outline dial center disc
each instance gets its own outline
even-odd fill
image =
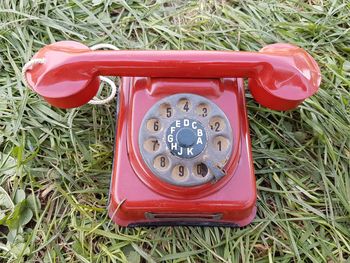
[[[192,129],[188,128],[182,128],[182,129],[178,131],[177,136],[176,134],[177,141],[181,147],[189,147],[195,144],[197,137],[193,131]]]
[[[178,157],[187,159],[195,157],[201,153],[204,149],[207,142],[206,133],[203,126],[199,121],[192,119],[185,118],[174,121],[167,130],[166,138],[166,142],[167,146],[172,154]]]

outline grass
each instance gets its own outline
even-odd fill
[[[0,6],[0,262],[251,262],[350,262],[350,28],[350,4],[347,0],[271,1],[179,1],[45,0],[2,0]],[[323,78],[320,91],[294,111],[276,112],[260,106],[248,94],[247,99],[254,160],[258,190],[258,214],[252,224],[244,228],[231,229],[227,228],[171,227],[126,229],[117,226],[109,220],[106,209],[110,177],[115,119],[115,105],[97,106],[88,105],[72,110],[61,110],[50,106],[39,97],[23,86],[20,77],[21,68],[39,48],[46,44],[65,39],[77,40],[89,45],[100,43],[111,43],[122,49],[186,49],[209,50],[258,50],[266,44],[277,42],[289,42],[303,47],[313,55],[321,67]]]

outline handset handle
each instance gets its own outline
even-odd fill
[[[249,87],[254,98],[264,106],[277,110],[286,110],[294,108],[303,101],[316,92],[320,84],[321,77],[319,68],[316,62],[307,52],[300,48],[289,44],[277,44],[269,45],[258,52],[212,51],[135,51],[131,50],[109,51],[93,51],[81,43],[70,41],[63,41],[46,46],[37,52],[34,57],[44,59],[44,63],[36,66],[31,70],[27,71],[26,76],[29,84],[33,90],[42,96],[52,105],[64,108],[78,107],[88,102],[97,92],[99,85],[99,75],[118,76],[137,76],[187,78],[219,78],[232,77],[249,78]]]

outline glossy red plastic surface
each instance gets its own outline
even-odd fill
[[[96,94],[98,87],[98,75],[180,78],[224,78],[231,77],[250,78],[249,87],[255,99],[263,105],[272,109],[281,110],[291,109],[316,92],[319,86],[321,77],[319,67],[312,57],[301,48],[288,44],[278,44],[268,45],[259,52],[209,51],[122,51],[92,51],[80,43],[69,41],[63,41],[46,46],[37,52],[34,58],[44,58],[46,63],[34,66],[32,70],[28,70],[26,75],[29,83],[35,91],[53,105],[64,108],[76,107],[84,104]]]
[[[123,78],[122,87],[120,94],[120,109],[115,141],[114,161],[110,194],[109,214],[116,223],[123,226],[131,224],[143,224],[149,222],[160,222],[169,221],[169,218],[155,219],[148,219],[145,215],[149,213],[171,217],[175,215],[184,215],[191,216],[181,221],[218,223],[235,224],[242,226],[251,222],[255,215],[256,190],[254,173],[253,169],[244,93],[243,81],[234,79],[179,79],[139,78]],[[169,184],[160,180],[150,172],[141,157],[138,145],[138,133],[143,116],[154,103],[162,98],[177,93],[192,93],[204,96],[214,102],[224,111],[233,127],[233,136],[234,148],[233,153],[225,168],[227,172],[224,178],[215,183],[209,183],[196,187],[180,187]],[[200,216],[221,214],[221,219],[205,219]]]

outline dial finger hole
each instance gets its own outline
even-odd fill
[[[168,157],[164,155],[158,155],[154,160],[153,165],[157,170],[164,171],[168,169],[169,167],[170,162],[169,161]]]
[[[160,131],[161,129],[161,123],[158,119],[154,118],[147,120],[146,126],[149,131],[154,133]]]
[[[160,141],[156,138],[150,138],[145,141],[143,145],[144,145],[144,147],[148,152],[153,153],[157,152],[159,150],[160,146]]]
[[[194,165],[193,170],[193,174],[197,177],[201,178],[205,177],[208,173],[208,167],[203,163],[198,163]]]
[[[179,181],[183,181],[187,180],[188,176],[189,176],[189,172],[187,168],[183,165],[180,164],[175,166],[172,171],[172,176],[175,180]]]
[[[210,108],[208,104],[204,103],[200,103],[196,108],[196,114],[201,117],[207,117],[210,111]]]
[[[173,115],[173,109],[170,104],[166,103],[164,103],[160,105],[160,113],[161,117],[166,118],[171,118]]]
[[[187,113],[188,112],[189,112],[191,108],[191,104],[189,100],[185,98],[183,98],[179,100],[177,105],[180,110]]]
[[[216,117],[211,118],[209,123],[210,127],[211,130],[215,132],[220,132],[224,129],[226,125],[224,119],[218,116],[214,116]]]
[[[229,147],[230,143],[228,139],[222,136],[216,136],[213,141],[213,145],[214,149],[218,151],[219,152],[225,152]]]

